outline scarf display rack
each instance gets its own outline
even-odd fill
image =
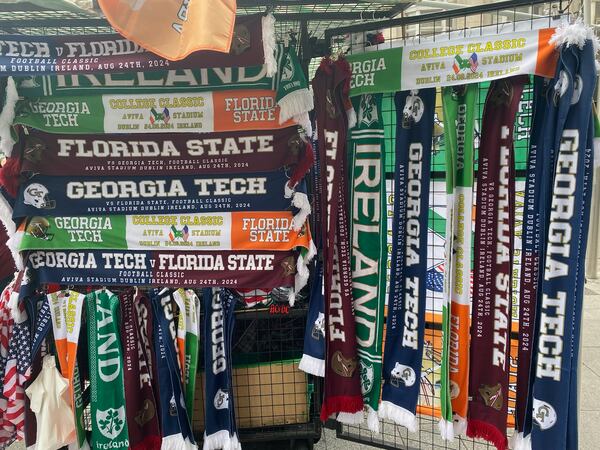
[[[438,155],[444,144],[444,134],[441,89],[437,88],[438,101],[436,105],[433,135],[429,211],[427,304],[421,385],[416,422],[418,431],[414,432],[389,420],[381,420],[379,433],[372,433],[365,423],[359,425],[336,423],[337,438],[384,449],[419,449],[423,448],[450,449],[495,448],[494,445],[462,436],[455,436],[453,441],[442,440],[439,427],[441,395],[439,373],[442,363],[442,315],[441,300],[444,287],[443,281],[446,223],[446,161]],[[578,15],[569,1],[523,0],[511,0],[417,15],[378,20],[339,28],[331,27],[324,34],[332,54],[367,54],[372,51],[447,40],[531,30],[555,26],[562,21],[573,21]],[[518,109],[514,132],[516,187],[516,224],[522,226],[524,193],[528,150],[530,143],[529,132],[532,121],[533,84],[532,79],[525,85]],[[396,140],[395,126],[386,126],[385,139],[388,217],[392,218],[394,186],[394,159]],[[477,151],[481,136],[481,123],[487,87],[475,83],[475,150]],[[510,362],[511,370],[510,383],[516,383],[518,331],[513,326]],[[382,111],[387,124],[396,113],[393,94],[383,94]],[[385,43],[369,49],[368,36],[380,31],[385,38]],[[392,245],[391,220],[388,235],[388,263],[391,259]],[[514,411],[514,394],[508,398],[510,412]],[[351,42],[342,37],[350,35],[354,36]],[[376,59],[365,58],[367,63],[375,63]],[[513,320],[519,321],[513,306]],[[513,291],[513,303],[519,293]],[[423,77],[429,76],[425,70]]]

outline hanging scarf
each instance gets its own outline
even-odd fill
[[[353,300],[362,392],[368,415],[367,425],[371,431],[379,432],[379,420],[377,413],[381,388],[381,376],[386,277],[387,271],[387,231],[386,200],[384,127],[381,106],[382,96],[367,94],[353,99],[354,109],[358,111],[357,125],[350,130],[349,151],[352,186],[350,196],[351,213],[350,222]]]
[[[446,248],[446,257],[452,265],[445,263],[445,280],[448,284],[447,291],[451,301],[450,311],[444,332],[444,350],[447,356],[441,359],[448,372],[447,384],[445,399],[449,395],[451,399],[451,405],[446,405],[445,412],[453,412],[454,434],[465,434],[468,403],[469,349],[469,339],[471,292],[471,260],[473,185],[473,151],[474,143],[475,105],[478,89],[474,84],[458,88],[447,88],[443,90],[444,130],[447,164],[447,189],[450,180],[453,189],[448,198],[448,204],[452,211],[447,218],[447,226],[452,224],[452,232],[446,232],[446,240],[451,246]],[[447,422],[451,418],[448,413],[444,418]]]
[[[177,332],[177,337],[179,348],[179,353],[186,403],[186,407],[191,423],[192,419],[195,391],[195,383],[198,364],[199,336],[200,301],[195,292],[191,289],[177,289],[173,294],[174,299],[180,308],[179,315],[179,322]],[[180,339],[180,330],[185,331]]]
[[[396,161],[394,187],[394,206],[392,259],[385,346],[384,354],[382,402],[379,409],[379,417],[389,419],[416,432],[417,423],[415,414],[420,387],[420,379],[425,323],[428,219],[431,152],[435,98],[435,89],[427,89],[418,91],[400,92],[395,95],[396,115]]]
[[[238,438],[234,407],[234,399],[232,381],[232,362],[231,358],[233,331],[235,320],[235,297],[230,291],[223,289],[214,292],[209,288],[205,288],[203,292],[204,308],[205,313],[204,324],[205,337],[204,342],[205,382],[205,426],[203,450],[229,449],[234,450],[242,450]]]
[[[293,230],[294,217],[291,211],[275,211],[271,212],[232,212],[198,213],[170,215],[166,214],[147,215],[69,217],[32,217],[21,227],[24,231],[19,250],[72,250],[95,249],[152,250],[207,250],[211,251],[224,250],[272,250],[283,251],[301,247],[308,249],[311,247],[311,234],[307,224],[298,230]]]
[[[76,96],[81,95],[94,96],[100,94],[120,94],[124,92],[131,94],[147,94],[162,93],[166,90],[179,93],[194,93],[223,90],[276,90],[276,101],[280,108],[280,120],[284,121],[313,109],[313,100],[305,76],[294,48],[278,45],[276,50],[277,74],[273,77],[267,76],[267,66],[199,68],[198,67],[147,72],[131,72],[115,74],[108,73],[55,75],[16,77],[15,80],[20,98]]]
[[[156,368],[160,396],[161,414],[162,450],[195,450],[196,446],[185,404],[174,342],[176,335],[173,307],[169,293],[163,294],[154,289],[151,300],[154,314],[154,350],[156,354]]]
[[[26,125],[46,132],[71,134],[110,133],[162,133],[219,132],[281,129],[303,121],[303,115],[294,120],[282,121],[279,107],[276,102],[276,92],[271,90],[228,90],[181,94],[175,93],[147,94],[134,94],[51,97],[35,97],[19,101],[16,106],[14,124]]]
[[[29,265],[41,283],[51,283],[97,285],[157,285],[181,287],[191,287],[199,285],[245,286],[249,288],[270,288],[293,285],[296,266],[296,257],[294,252],[169,252],[162,251],[146,252],[100,251],[71,251],[67,252],[33,251],[28,255]]]
[[[129,445],[132,450],[159,450],[161,446],[161,437],[156,404],[149,374],[140,342],[138,336],[138,319],[134,301],[135,290],[132,287],[119,295],[121,320],[120,325],[120,332],[123,340],[124,368],[125,403],[129,437]]]
[[[186,315],[184,299],[185,293],[181,296],[179,289],[173,292],[173,300],[175,303],[177,311],[176,315],[177,319],[175,342],[175,347],[182,383],[185,384],[185,348],[186,326]]]
[[[8,46],[12,49],[10,55],[0,57],[1,75],[20,75],[24,72],[43,74],[60,73],[67,74],[74,73],[117,72],[145,70],[159,70],[164,68],[211,67],[230,67],[253,66],[267,64],[269,73],[274,74],[277,68],[273,53],[275,49],[274,28],[274,20],[271,15],[265,17],[261,14],[239,16],[236,21],[240,38],[239,45],[233,45],[233,51],[228,54],[209,51],[198,51],[179,61],[172,61],[162,58],[117,34],[78,36],[34,36],[8,35],[4,36],[3,47]],[[15,64],[15,59],[23,61]],[[5,47],[1,54],[6,55]]]
[[[91,445],[92,449],[129,449],[128,429],[126,420],[125,397],[123,378],[123,357],[119,333],[119,299],[111,291],[99,290],[86,295],[88,328],[91,399],[91,422],[92,426]]]
[[[482,135],[480,148],[477,184],[477,206],[475,233],[475,256],[470,358],[468,436],[482,438],[491,442],[500,450],[507,448],[506,430],[507,420],[512,285],[511,280],[512,271],[514,206],[514,159],[512,135],[516,113],[524,85],[529,80],[525,75],[493,82],[488,90],[482,123]]]
[[[102,177],[84,177],[78,178],[35,175],[21,185],[18,198],[13,213],[13,218],[17,219],[28,216],[71,216],[101,214],[153,213],[218,212],[225,210],[232,211],[282,211],[290,209],[290,200],[283,197],[288,178],[284,170],[278,170],[273,172],[239,175],[204,176],[118,177],[113,179]],[[304,192],[304,185],[298,190]]]
[[[298,367],[301,370],[315,376],[324,377],[325,373],[325,309],[323,291],[323,267],[322,262],[317,261],[312,285],[311,294],[309,298],[309,306],[305,331],[303,349],[303,354]]]
[[[347,62],[342,59],[334,62],[324,58],[312,82],[314,92],[319,144],[322,189],[324,200],[321,228],[324,251],[326,338],[327,346],[323,403],[321,410],[321,420],[325,421],[333,414],[339,413],[337,420],[346,423],[359,423],[363,421],[363,404],[358,367],[355,323],[353,315],[350,257],[350,240],[347,215],[346,152],[348,99],[347,95],[350,72]]]
[[[294,166],[311,167],[314,157],[312,148],[302,140],[296,126],[275,130],[243,131],[235,132],[199,134],[195,133],[159,133],[146,136],[123,134],[72,135],[52,134],[29,128],[20,136],[19,145],[23,160],[20,173],[27,175],[31,172],[42,175],[65,176],[109,176],[190,175],[257,172],[273,171],[285,166],[293,166],[293,173],[304,174]]]
[[[564,46],[561,52],[561,61],[565,66],[559,75],[562,83],[573,84],[571,104],[563,130],[554,130],[560,137],[553,178],[553,188],[551,205],[548,211],[548,223],[544,275],[540,285],[541,297],[537,307],[539,328],[537,332],[538,340],[535,350],[536,370],[533,385],[533,428],[531,434],[531,445],[533,449],[550,448],[577,448],[577,370],[583,293],[585,256],[589,216],[593,160],[592,152],[593,129],[591,119],[591,100],[595,83],[594,54],[591,41],[587,41],[582,48]]]
[[[0,447],[7,447],[13,443],[16,437],[16,429],[13,423],[7,417],[7,410],[8,402],[3,394],[5,386],[5,371],[9,357],[9,345],[13,331],[14,320],[10,314],[9,303],[12,291],[16,280],[14,280],[8,285],[7,285],[0,296],[0,393],[3,393],[0,397]]]

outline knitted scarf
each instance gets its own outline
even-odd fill
[[[564,68],[559,74],[562,83],[573,84],[570,106],[563,130],[553,130],[560,138],[556,160],[554,165],[552,197],[548,214],[548,226],[545,245],[545,268],[540,287],[541,297],[537,306],[538,315],[537,344],[535,351],[536,370],[533,385],[533,428],[531,434],[531,448],[578,448],[577,431],[577,372],[584,280],[585,253],[587,240],[592,182],[593,158],[593,142],[592,97],[596,79],[592,42],[588,40],[582,47],[565,45],[561,50],[561,58]]]
[[[382,96],[367,94],[353,98],[353,105],[358,117],[357,125],[351,129],[349,143],[350,175],[352,182],[350,193],[350,214],[351,258],[353,299],[360,370],[360,379],[364,402],[367,408],[368,416],[367,423],[370,431],[379,432],[379,420],[377,413],[381,388],[381,376],[386,277],[387,271],[387,221],[385,204],[386,198],[384,128],[381,105]]]
[[[454,434],[465,434],[468,403],[468,379],[470,310],[471,298],[471,264],[473,181],[473,151],[474,143],[475,105],[478,89],[476,85],[467,85],[461,87],[445,88],[442,95],[444,116],[444,139],[447,165],[446,174],[448,209],[446,239],[445,285],[446,301],[450,300],[450,305],[445,305],[444,340],[442,363],[449,375],[442,377],[442,389],[445,393],[443,405],[445,422],[454,419]],[[449,395],[452,404],[446,403]]]
[[[161,436],[158,418],[157,409],[148,368],[138,334],[138,314],[134,302],[135,291],[132,287],[119,295],[121,319],[120,330],[123,342],[124,362],[124,377],[126,416],[128,427],[130,446],[131,450],[159,450],[161,446]]]
[[[160,251],[144,252],[110,251],[33,251],[28,256],[28,265],[36,275],[40,283],[47,283],[107,285],[134,285],[195,286],[202,284],[229,286],[246,286],[250,288],[269,288],[285,286],[293,286],[297,259],[294,252],[196,252],[188,251],[170,252]]]
[[[17,219],[29,216],[72,216],[102,214],[153,213],[220,212],[224,210],[235,211],[283,211],[291,208],[290,200],[284,197],[288,178],[284,170],[279,171],[240,175],[204,176],[185,175],[181,176],[137,177],[81,177],[81,178],[34,175],[20,186],[18,199],[13,212],[13,218]],[[300,186],[299,191],[305,192],[304,186]]]
[[[436,98],[435,89],[400,92],[395,95],[396,115],[396,159],[395,166],[392,259],[385,346],[384,354],[382,403],[379,408],[379,416],[384,419],[390,419],[412,431],[417,430],[416,409],[420,388],[421,368],[424,338],[426,297],[427,245],[431,154],[434,111]]]
[[[89,349],[90,383],[91,387],[91,421],[92,425],[91,444],[92,449],[129,449],[129,444],[125,405],[125,396],[123,380],[123,357],[119,329],[119,298],[107,290],[99,290],[86,295],[87,310]]]
[[[194,438],[186,408],[174,342],[176,334],[173,305],[171,301],[171,297],[168,293],[164,294],[155,289],[152,293],[151,303],[153,308],[154,328],[154,349],[156,356],[156,371],[159,390],[160,418],[162,437],[161,450],[191,450],[196,449]]]
[[[274,21],[273,16],[253,15],[239,16],[236,20],[239,44],[234,45],[231,53],[221,53],[213,51],[198,51],[178,61],[172,61],[162,58],[117,34],[73,36],[38,36],[6,35],[5,45],[15,49],[9,56],[0,56],[0,75],[21,75],[25,72],[41,74],[69,73],[122,72],[145,70],[161,70],[166,67],[173,68],[240,67],[266,64],[268,72],[272,75],[277,69],[273,53],[275,46]],[[22,60],[20,64],[13,63],[15,58]]]
[[[513,253],[514,191],[514,159],[512,135],[516,113],[524,85],[528,80],[528,76],[518,76],[493,82],[489,88],[484,109],[477,181],[477,206],[475,233],[475,260],[471,333],[469,391],[469,411],[467,436],[487,439],[500,450],[504,450],[507,445],[506,431],[507,419],[512,285],[511,281]]]
[[[124,92],[131,94],[147,94],[162,93],[166,90],[179,93],[195,93],[220,90],[238,89],[253,90],[276,90],[276,101],[280,108],[280,120],[284,121],[313,109],[313,100],[299,60],[293,47],[285,48],[279,44],[276,51],[277,73],[272,77],[267,75],[267,67],[263,65],[250,67],[202,68],[196,66],[192,68],[164,70],[147,72],[130,72],[115,74],[108,73],[56,75],[49,75],[37,77],[16,77],[15,80],[20,98],[75,96],[81,95],[94,96],[100,94],[118,95]]]
[[[20,135],[19,148],[22,158],[21,173],[31,172],[43,175],[64,176],[107,176],[190,175],[257,172],[273,171],[285,166],[293,166],[292,174],[303,175],[312,164],[314,159],[312,148],[302,140],[295,125],[281,129],[202,134],[193,133],[159,133],[137,138],[137,135],[121,134],[105,135],[101,134],[79,135],[52,134],[29,128]]]
[[[341,58],[335,62],[325,58],[318,69],[312,82],[314,93],[319,145],[322,190],[324,199],[321,227],[324,258],[326,340],[325,382],[321,418],[324,422],[333,414],[338,414],[338,421],[348,423],[359,423],[363,421],[363,404],[358,366],[355,324],[352,308],[352,297],[349,230],[347,213],[347,183],[346,144],[348,125],[347,110],[351,108],[347,96],[350,73],[347,62]]]
[[[305,123],[306,112],[292,120],[282,120],[279,107],[276,102],[276,92],[272,90],[227,90],[182,94],[171,92],[156,94],[119,94],[109,95],[50,97],[35,97],[19,101],[16,105],[14,124],[26,125],[46,132],[74,134],[107,133],[160,133],[219,132],[281,129],[299,122]]]
[[[298,367],[301,370],[315,376],[324,377],[325,373],[325,309],[323,291],[323,262],[317,261],[314,272],[314,276],[311,288],[311,294],[309,298],[309,306],[305,331],[303,349],[303,354]]]
[[[242,450],[238,438],[234,407],[234,399],[232,381],[232,343],[235,320],[235,297],[230,291],[223,289],[214,291],[206,287],[203,291],[204,311],[204,330],[205,334],[204,345],[205,387],[205,415],[204,450],[228,449],[233,450]]]

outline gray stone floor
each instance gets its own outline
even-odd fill
[[[592,450],[600,448],[596,434],[591,430],[596,430],[600,419],[600,280],[590,280],[586,286],[586,292],[584,304],[582,348],[581,384],[580,433],[580,450]],[[335,431],[325,430],[322,440],[315,446],[315,450],[360,450],[371,447],[366,445],[353,443],[336,438]],[[461,443],[457,443],[456,446],[448,446],[448,448],[473,449]],[[15,443],[9,450],[24,450],[24,446]],[[483,449],[489,447],[477,445],[476,449]],[[427,444],[427,448],[434,448],[432,444]]]

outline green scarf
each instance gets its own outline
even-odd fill
[[[440,422],[440,430],[443,438],[452,440],[454,433],[463,434],[466,430],[466,422],[468,402],[469,354],[469,320],[471,268],[473,161],[473,150],[475,111],[475,105],[478,89],[476,85],[461,86],[444,88],[442,92],[443,103],[446,168],[446,181],[447,203],[444,292],[442,328],[443,337],[441,387],[441,402],[442,418]]]
[[[279,44],[276,54],[278,70],[273,78],[268,76],[266,65],[259,66],[224,68],[197,68],[144,72],[110,73],[54,75],[15,77],[18,92],[20,96],[29,99],[49,97],[93,97],[109,94],[158,94],[166,92],[173,93],[195,93],[212,91],[244,89],[249,90],[276,90],[276,100],[280,108],[280,116],[283,121],[313,109],[313,98],[308,89],[308,84],[296,53],[293,47],[285,48]]]
[[[127,450],[129,445],[124,398],[123,362],[119,333],[119,302],[118,297],[109,291],[102,289],[86,295],[88,321],[89,363],[91,394],[91,420],[92,424],[91,447],[96,450]]]
[[[367,424],[371,431],[379,432],[379,420],[377,414],[381,388],[382,353],[387,257],[387,222],[385,200],[385,158],[384,133],[381,110],[382,94],[368,94],[352,99],[354,107],[358,112],[357,126],[350,130],[349,153],[351,176],[351,210],[350,231],[352,245],[351,256],[353,304],[355,316],[361,384],[363,400],[368,412]]]

